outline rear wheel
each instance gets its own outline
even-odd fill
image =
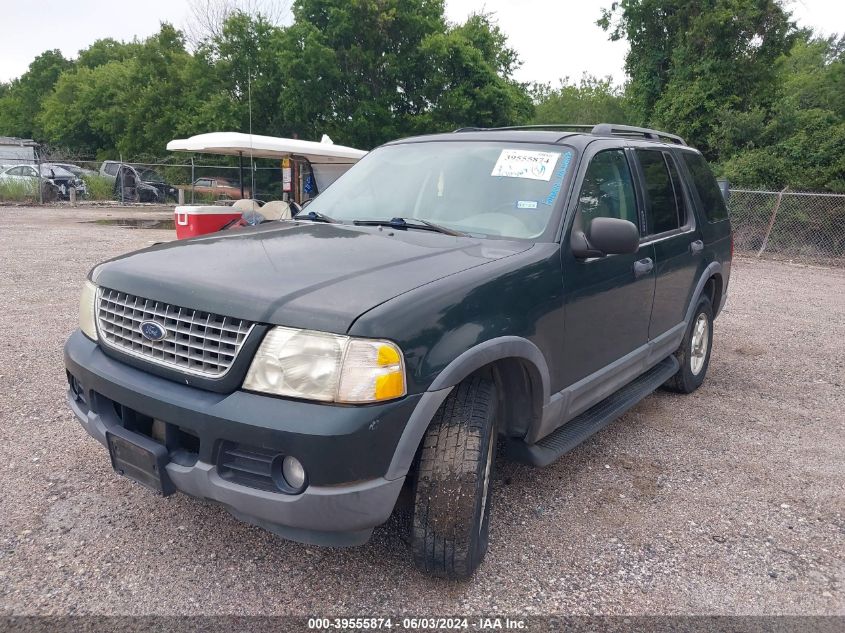
[[[681,393],[690,393],[694,391],[702,384],[709,366],[710,355],[712,346],[713,318],[712,306],[708,297],[703,296],[699,300],[684,338],[675,354],[680,366],[678,372],[664,384],[664,388]]]
[[[413,496],[413,513],[410,540],[415,562],[419,569],[437,576],[457,579],[469,577],[479,565],[487,551],[492,490],[492,473],[495,459],[496,433],[496,403],[495,386],[491,380],[476,375],[459,384],[441,405],[424,437],[418,458]]]

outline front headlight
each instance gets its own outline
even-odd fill
[[[86,280],[83,285],[80,297],[79,310],[79,326],[82,332],[91,339],[95,341],[98,340],[95,322],[96,300],[97,288],[91,281]]]
[[[367,403],[392,399],[406,395],[405,371],[402,353],[396,345],[388,341],[355,338],[327,333],[281,327],[275,327],[266,335],[253,360],[243,385],[245,389],[305,399],[344,403]]]

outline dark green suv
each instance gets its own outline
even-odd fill
[[[295,540],[328,545],[361,544],[392,514],[404,486],[410,491],[410,544],[418,567],[441,576],[466,577],[479,565],[487,549],[493,463],[498,442],[505,457],[540,466],[549,464],[661,386],[688,394],[701,384],[708,369],[714,319],[725,302],[733,240],[723,197],[703,157],[677,137],[658,131],[604,124],[593,127],[559,126],[553,129],[472,129],[387,143],[369,154],[291,220],[155,246],[97,265],[83,287],[80,326],[64,348],[71,406],[86,431],[107,447],[114,469],[164,495],[178,491],[219,502],[239,518]]]

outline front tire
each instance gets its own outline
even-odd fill
[[[488,546],[493,470],[497,437],[496,426],[496,395],[494,382],[476,375],[460,383],[441,405],[423,439],[418,458],[413,495],[413,512],[411,530],[411,546],[416,566],[421,570],[436,576],[457,579],[469,578],[482,561]]]
[[[713,314],[711,302],[708,297],[703,296],[699,300],[684,338],[679,348],[674,354],[680,365],[678,372],[663,385],[666,389],[680,393],[688,394],[693,392],[703,383],[709,364],[712,346],[713,330]]]

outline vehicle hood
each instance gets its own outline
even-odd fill
[[[533,243],[456,237],[424,231],[301,222],[283,222],[158,245],[102,263],[91,272],[96,285],[171,304],[259,322],[341,333],[346,332],[358,316],[376,306],[412,289],[462,271],[530,249]]]

